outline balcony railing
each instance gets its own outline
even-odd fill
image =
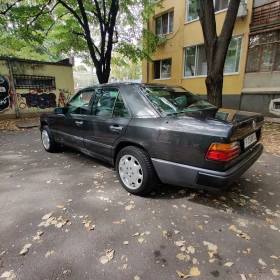
[[[271,24],[279,22],[280,24],[280,0],[276,0],[278,1],[272,1],[269,3],[253,8],[253,13],[252,18],[251,27],[255,27],[260,25],[264,25]]]

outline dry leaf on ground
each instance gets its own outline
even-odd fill
[[[199,276],[201,273],[197,267],[192,267],[190,270],[190,275],[195,276]]]
[[[223,266],[228,267],[230,267],[234,265],[234,263],[230,262],[225,263]]]
[[[274,276],[279,276],[280,274],[279,275],[279,270],[275,269],[271,269],[272,272]]]
[[[7,280],[11,280],[15,278],[16,278],[16,276],[14,272],[12,271],[7,271],[3,273],[0,277],[1,278],[6,278]]]
[[[216,251],[218,247],[216,247],[218,246],[211,243],[204,241],[203,240],[203,244],[207,246],[208,246],[208,250],[211,251]]]
[[[24,245],[23,249],[20,251],[20,255],[23,255],[28,253],[29,249],[29,248],[33,245],[29,243],[29,244]]]
[[[258,260],[258,261],[261,265],[266,266],[267,266],[265,262],[261,259]]]
[[[54,255],[54,251],[52,250],[53,251],[48,251],[45,255],[46,258],[52,255],[53,253]]]

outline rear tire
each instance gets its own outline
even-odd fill
[[[127,146],[120,151],[117,156],[116,163],[116,170],[120,181],[123,187],[129,192],[133,194],[142,196],[151,193],[156,187],[158,183],[158,178],[149,156],[145,151],[137,147],[133,146]]]
[[[41,130],[41,137],[42,143],[46,151],[52,153],[58,151],[60,146],[54,139],[48,126],[45,125]]]

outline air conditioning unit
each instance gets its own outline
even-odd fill
[[[269,112],[278,116],[280,116],[280,97],[279,99],[275,99],[270,101],[269,110]]]
[[[242,18],[246,16],[248,11],[247,8],[247,4],[245,3],[240,3],[237,15],[237,17]]]

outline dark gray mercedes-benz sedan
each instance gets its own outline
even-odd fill
[[[56,108],[53,113],[41,115],[41,135],[44,148],[49,152],[57,151],[61,144],[72,147],[82,152],[110,163],[115,166],[120,182],[127,191],[139,195],[144,195],[152,191],[156,186],[159,180],[164,184],[200,188],[218,188],[223,189],[229,186],[257,160],[263,151],[263,146],[259,143],[264,117],[260,114],[233,110],[219,109],[192,94],[182,87],[151,84],[139,84],[117,83],[85,88],[77,93],[64,108]]]

